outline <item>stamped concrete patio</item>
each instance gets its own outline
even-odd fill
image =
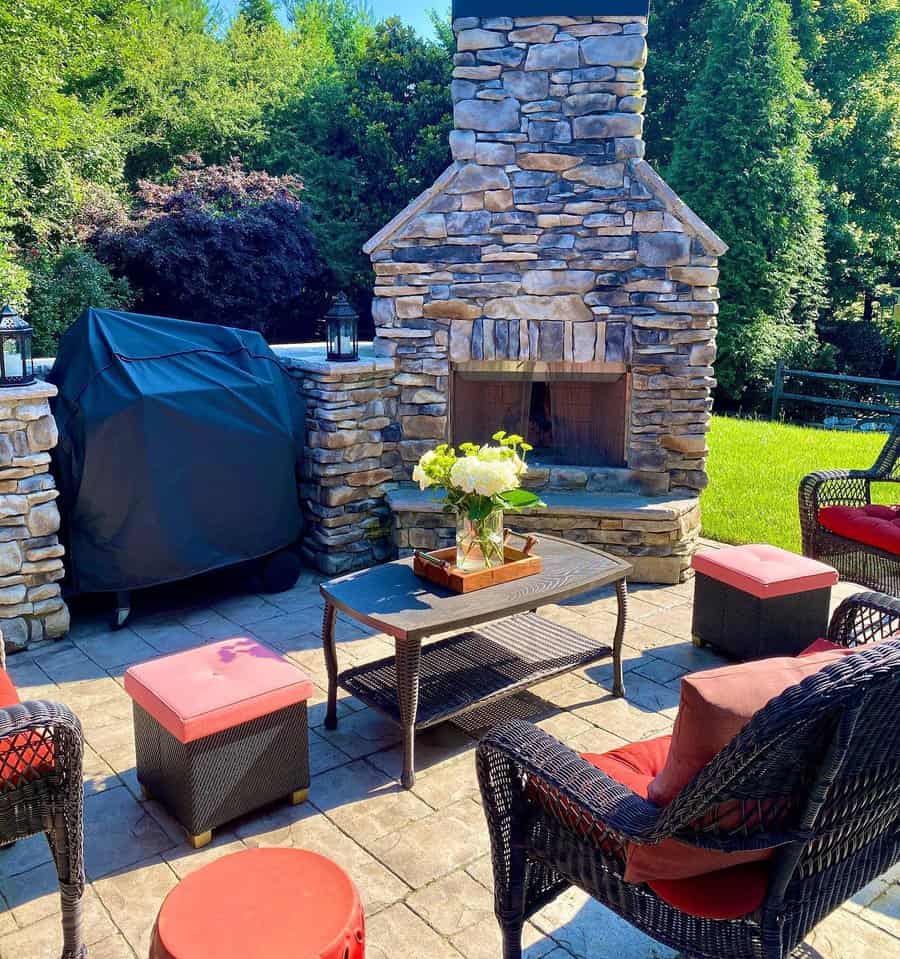
[[[89,883],[84,912],[91,959],[146,959],[153,922],[162,899],[181,877],[212,859],[250,845],[291,845],[319,850],[337,860],[357,882],[366,906],[368,959],[499,959],[500,939],[492,911],[491,874],[487,832],[478,797],[474,765],[475,733],[444,724],[419,737],[417,751],[418,781],[411,793],[398,788],[399,757],[397,729],[350,697],[340,700],[340,728],[332,734],[323,730],[325,671],[319,635],[322,608],[315,577],[307,574],[293,591],[275,596],[236,595],[232,584],[213,579],[145,596],[127,629],[111,634],[100,613],[76,609],[70,638],[9,659],[10,672],[24,699],[50,698],[67,703],[80,717],[85,730],[86,858]],[[121,685],[128,664],[242,633],[285,652],[308,671],[319,689],[311,709],[310,751],[313,776],[309,803],[295,808],[283,803],[219,831],[210,847],[193,852],[179,828],[154,801],[141,801],[135,774],[130,702]],[[677,707],[680,677],[687,671],[717,665],[717,657],[690,645],[692,583],[671,587],[632,588],[625,658],[627,701],[611,699],[611,667],[590,667],[540,685],[526,698],[540,725],[578,750],[597,752],[670,730]],[[0,852],[0,959],[57,959],[61,947],[56,882],[45,841],[37,836]],[[535,916],[526,931],[529,959],[663,959],[676,953],[650,940],[578,891],[571,891]],[[900,954],[900,868],[822,922],[798,953],[804,959],[873,959]],[[605,590],[543,612],[586,633],[613,634],[615,598]],[[362,662],[392,653],[391,643],[346,621],[337,621],[341,663]],[[854,590],[842,584],[835,592],[835,602]]]

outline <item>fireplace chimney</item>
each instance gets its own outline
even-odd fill
[[[499,0],[481,5],[478,15],[466,16],[459,11],[478,6],[473,0],[456,0],[453,25],[457,40],[452,87],[455,129],[450,136],[454,160],[491,164],[518,162],[524,171],[538,171],[534,176],[519,176],[519,193],[548,184],[547,174],[561,174],[562,184],[578,183],[565,192],[622,188],[625,160],[643,157],[642,127],[644,106],[643,69],[646,59],[647,5],[626,0],[597,0],[589,4],[562,3],[559,15],[521,16],[522,3]],[[582,158],[596,167],[569,174]],[[571,6],[592,7],[587,16],[571,15]],[[549,0],[543,0],[534,7],[554,6]]]

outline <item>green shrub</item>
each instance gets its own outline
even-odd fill
[[[57,253],[46,251],[39,253],[30,268],[31,287],[27,317],[34,330],[34,356],[54,356],[59,338],[88,306],[100,308],[129,308],[133,299],[132,292],[126,280],[114,278],[106,267],[85,249],[71,244]]]

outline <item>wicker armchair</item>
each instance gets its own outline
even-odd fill
[[[81,959],[87,955],[82,933],[81,905],[84,888],[83,841],[83,793],[82,772],[83,738],[79,720],[66,706],[50,702],[34,701],[0,707],[0,848],[42,831],[46,836],[59,877],[62,910],[63,944],[62,959]],[[0,669],[3,665],[3,642],[0,636]]]
[[[824,916],[900,859],[900,739],[896,731],[900,707],[900,641],[886,641],[846,657],[774,698],[667,807],[656,807],[613,780],[541,730],[523,721],[509,721],[490,732],[478,746],[477,769],[492,845],[496,914],[503,932],[504,959],[520,958],[522,922],[571,885],[578,886],[652,937],[694,959],[783,959]],[[654,844],[668,838],[724,852],[778,846],[771,864],[765,900],[759,910],[740,919],[718,920],[694,917],[667,904],[646,885],[623,881],[625,843]],[[828,638],[848,647],[892,636],[900,626],[900,601],[875,593],[861,593],[845,601],[833,615]],[[731,801],[741,812],[741,823],[726,831],[709,825],[714,808]],[[540,795],[555,797],[552,804],[536,800]]]
[[[900,419],[873,465],[869,470],[831,470],[815,472],[804,477],[799,485],[799,513],[804,555],[828,563],[837,569],[842,578],[891,595],[900,595],[900,556],[890,553],[831,532],[819,524],[819,513],[822,508],[830,506],[862,507],[871,503],[871,482],[900,482]]]

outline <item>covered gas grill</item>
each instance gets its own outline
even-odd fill
[[[294,584],[300,564],[290,549],[303,530],[297,491],[297,475],[303,447],[303,404],[290,378],[259,333],[242,330],[108,310],[89,309],[65,334],[49,379],[59,387],[54,409],[60,436],[54,457],[72,593],[107,592],[119,594],[118,626],[125,622],[128,591],[187,578],[200,573],[253,560],[267,561],[262,573],[272,589]]]

